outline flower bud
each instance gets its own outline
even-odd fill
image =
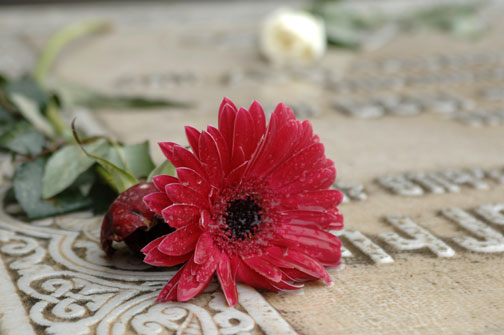
[[[113,241],[119,242],[124,241],[132,251],[138,252],[151,241],[160,236],[165,235],[175,230],[165,223],[163,218],[150,210],[143,201],[144,196],[157,191],[156,187],[151,183],[140,183],[131,187],[119,195],[110,206],[105,216],[102,224],[100,240],[102,249],[110,256],[114,251],[112,244]]]

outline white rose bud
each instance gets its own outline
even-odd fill
[[[275,12],[267,18],[263,24],[260,39],[260,48],[262,53],[272,62],[277,65],[298,64],[309,64],[321,58],[326,49],[326,35],[323,21],[305,12],[284,9]]]

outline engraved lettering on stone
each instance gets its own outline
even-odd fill
[[[363,118],[376,118],[381,116],[385,113],[385,109],[381,106],[376,104],[371,103],[367,103],[348,101],[337,101],[334,106],[338,110],[344,113],[349,116]]]
[[[474,109],[475,105],[475,101],[450,93],[442,92],[438,92],[434,94],[420,95],[408,95],[404,96],[396,94],[388,94],[381,96],[377,96],[355,100],[345,99],[347,100],[338,99],[334,104],[335,109],[353,117],[370,118],[380,117],[388,114],[393,115],[404,115],[402,116],[414,115],[427,111],[446,114],[451,113]],[[437,80],[437,74],[435,78]]]
[[[309,118],[318,117],[321,115],[321,111],[317,108],[313,106],[307,104],[305,103],[300,102],[296,103],[289,103],[288,105],[294,112],[297,117],[301,119]]]
[[[391,73],[401,71],[437,71],[441,68],[450,69],[459,69],[462,67],[489,66],[494,66],[500,63],[504,60],[504,53],[499,50],[489,51],[458,54],[427,55],[421,58],[416,57],[386,58],[378,59],[371,61],[359,61],[352,66],[353,70],[358,72],[381,71]]]
[[[448,208],[441,210],[441,214],[445,217],[459,225],[470,232],[480,239],[469,236],[460,236],[452,238],[453,241],[463,247],[471,251],[480,252],[504,252],[504,237],[502,234],[463,210],[458,208]]]
[[[395,194],[406,196],[418,196],[427,193],[431,193],[440,194],[448,192],[460,192],[462,186],[483,190],[489,189],[491,187],[485,179],[486,177],[504,183],[504,172],[501,170],[487,170],[479,168],[472,168],[470,169],[447,169],[430,172],[416,171],[418,172],[410,172],[397,175],[388,175],[377,178],[378,184]]]
[[[116,80],[115,85],[118,89],[130,90],[161,89],[180,86],[197,84],[199,80],[194,73],[186,71],[175,72],[170,72],[155,73],[143,74],[127,74],[120,77]]]
[[[393,263],[394,261],[392,257],[388,254],[379,246],[359,231],[344,229],[346,230],[340,231],[332,231],[333,234],[337,236],[341,236],[345,238],[353,245],[369,257],[370,257],[373,262],[379,264]],[[342,247],[342,257],[353,257],[352,253],[345,248],[344,251]]]
[[[395,194],[407,196],[419,196],[425,194],[422,188],[409,180],[403,175],[399,175],[393,176],[389,175],[387,176],[382,176],[377,179],[378,183]]]
[[[454,115],[454,119],[459,122],[465,124],[469,126],[477,127],[488,126],[493,126],[501,124],[504,120],[504,114],[485,111],[477,111],[479,112],[467,113],[458,113]]]
[[[500,101],[504,99],[504,88],[500,87],[495,87],[497,88],[490,88],[482,90],[480,93],[483,98],[490,101]]]
[[[266,334],[272,334],[295,335],[297,334],[291,326],[280,315],[275,309],[271,307],[263,297],[254,289],[248,286],[238,284],[237,287],[240,298],[240,304],[249,314]]]
[[[354,257],[353,253],[349,250],[342,244],[341,249],[341,257],[346,258]],[[338,237],[344,236],[343,235],[344,230],[334,230],[329,232],[333,233],[332,234]]]
[[[332,78],[326,81],[325,86],[329,89],[333,90],[339,93],[366,93],[378,90],[394,90],[406,87],[445,87],[448,85],[473,85],[477,83],[491,81],[496,81],[500,82],[504,80],[504,69],[499,68],[485,69],[465,69],[454,72],[434,73],[425,72],[409,73],[397,73],[393,75],[386,74],[382,75],[376,75],[370,78],[368,75],[364,76],[354,76],[342,79]],[[471,101],[467,106],[474,106]],[[461,106],[466,106],[464,102]]]
[[[367,194],[363,185],[357,183],[341,181],[337,180],[332,186],[333,189],[336,189],[342,192],[344,196],[343,203],[347,203],[352,200],[361,201],[367,199]]]
[[[474,209],[474,212],[487,221],[493,224],[497,225],[504,226],[504,206],[503,202],[498,204],[486,204],[478,207]]]
[[[484,170],[475,168],[475,169],[462,170],[454,169],[449,169],[440,171],[439,174],[454,184],[459,185],[465,185],[469,186],[473,188],[484,190],[489,188],[488,184],[482,180],[485,175]]]
[[[456,192],[460,191],[459,187],[449,182],[444,179],[433,173],[421,172],[406,173],[406,178],[422,186],[426,190],[431,193],[441,194],[447,191],[452,192]]]
[[[488,169],[484,171],[486,176],[494,181],[499,183],[504,184],[504,169],[500,168],[502,169]]]
[[[425,229],[415,223],[413,220],[406,216],[396,215],[389,215],[384,219],[397,229],[407,235],[413,238],[404,238],[394,232],[388,232],[379,234],[379,237],[385,242],[399,250],[415,250],[427,248],[439,257],[451,257],[455,255],[455,251],[448,245]]]

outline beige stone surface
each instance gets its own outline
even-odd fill
[[[488,253],[475,252],[460,245],[452,238],[482,237],[440,215],[442,208],[457,207],[475,216],[473,209],[484,204],[504,203],[504,185],[486,176],[480,179],[488,185],[486,190],[461,184],[459,192],[435,194],[424,189],[424,194],[415,198],[393,194],[377,183],[377,178],[411,172],[438,172],[447,170],[476,168],[500,170],[504,168],[504,125],[473,127],[455,120],[456,113],[438,113],[427,111],[411,116],[385,115],[375,119],[363,119],[346,116],[332,108],[334,101],[349,99],[363,99],[391,94],[414,96],[446,91],[473,100],[476,104],[475,111],[503,107],[504,99],[493,103],[482,98],[480,90],[502,87],[504,80],[482,78],[468,83],[437,81],[421,85],[408,83],[396,89],[352,89],[345,93],[326,87],[323,77],[370,80],[390,75],[403,78],[504,70],[504,60],[474,64],[443,65],[434,71],[420,62],[444,55],[463,56],[504,52],[502,36],[504,25],[496,19],[486,37],[476,42],[461,41],[429,31],[398,37],[376,51],[364,53],[331,50],[321,62],[311,68],[295,71],[270,68],[257,53],[255,36],[261,18],[280,4],[263,2],[255,4],[238,2],[202,5],[195,10],[194,5],[155,5],[117,10],[105,6],[100,16],[110,18],[116,24],[111,32],[76,44],[62,55],[53,71],[54,79],[91,86],[111,92],[169,97],[193,103],[189,109],[177,109],[134,111],[96,111],[96,116],[118,138],[129,143],[150,139],[156,160],[163,159],[155,145],[157,141],[173,141],[185,144],[183,125],[201,128],[217,122],[217,109],[222,97],[226,96],[247,107],[254,98],[271,111],[277,102],[309,105],[319,111],[319,116],[309,118],[326,147],[327,154],[334,160],[341,180],[364,185],[367,200],[352,200],[342,205],[347,230],[358,230],[394,259],[394,263],[377,265],[348,238],[343,237],[344,246],[354,255],[344,259],[344,266],[329,271],[335,283],[329,288],[320,283],[310,283],[298,294],[261,293],[297,334],[504,334],[504,256],[502,252]],[[406,215],[453,249],[453,257],[441,258],[426,248],[408,251],[398,251],[378,234],[397,231],[383,217],[392,214]],[[34,45],[39,45],[52,29],[71,20],[97,13],[85,6],[82,12],[75,8],[52,9],[55,18],[44,32],[29,36]],[[391,73],[363,65],[391,59],[420,61],[418,69],[404,68]],[[180,83],[158,81],[156,74],[170,75],[191,72],[195,79]],[[487,240],[503,244],[504,225],[482,221],[493,230]],[[34,18],[36,11],[16,12],[12,14]],[[136,9],[139,13],[136,21],[132,14]],[[38,26],[35,18],[29,25]]]

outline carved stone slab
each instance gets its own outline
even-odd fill
[[[0,210],[0,273],[2,285],[2,300],[0,304],[0,329],[8,334],[27,334],[42,333],[60,335],[72,333],[79,334],[159,334],[163,333],[192,334],[277,334],[297,334],[286,321],[252,288],[240,285],[238,289],[240,296],[240,305],[229,309],[216,283],[211,284],[205,293],[190,302],[155,304],[155,298],[165,282],[172,277],[174,271],[154,271],[123,249],[112,260],[106,259],[99,246],[100,219],[88,213],[82,213],[26,224],[13,218]],[[0,192],[5,194],[5,186]]]
[[[291,103],[300,118],[309,118],[339,172],[335,187],[344,193],[345,230],[336,232],[343,242],[343,266],[328,270],[334,283],[331,287],[313,281],[294,294],[263,292],[240,286],[240,304],[234,309],[227,308],[217,285],[212,285],[203,295],[186,303],[154,304],[156,292],[173,273],[147,267],[123,250],[111,261],[105,259],[97,244],[99,219],[83,213],[27,224],[0,212],[0,333],[13,334],[312,334],[504,334],[504,225],[504,175],[502,155],[504,137],[500,100],[504,75],[502,6],[492,6],[482,12],[495,19],[491,30],[480,41],[468,43],[443,34],[423,32],[398,36],[374,52],[349,53],[331,49],[320,63],[304,69],[274,69],[263,61],[256,50],[256,32],[263,17],[286,2],[226,2],[221,3],[133,4],[119,8],[116,4],[2,8],[0,12],[0,67],[10,67],[20,53],[17,72],[33,63],[33,53],[56,28],[83,18],[105,17],[115,26],[110,32],[76,43],[61,56],[52,72],[53,77],[110,92],[168,97],[193,102],[190,109],[121,111],[97,110],[95,124],[128,144],[148,139],[158,161],[162,156],[155,143],[169,140],[185,145],[184,124],[201,129],[216,123],[218,103],[223,95],[246,107],[255,98],[270,112],[279,101]],[[406,3],[446,3],[442,1],[411,0]],[[404,2],[391,1],[391,7],[408,5]],[[9,166],[0,159],[0,166],[9,174]],[[346,115],[333,107],[351,108]],[[2,179],[2,195],[9,180]],[[289,6],[306,4],[291,0]],[[359,7],[370,1],[354,1]]]

